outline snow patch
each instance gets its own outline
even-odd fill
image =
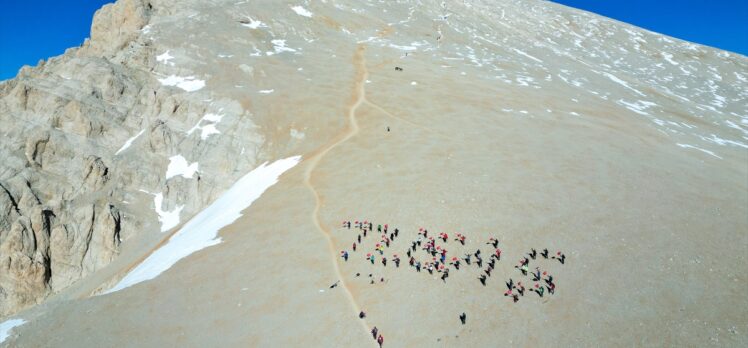
[[[174,57],[169,54],[169,50],[166,51],[166,52],[156,57],[157,61],[162,63],[165,64],[173,66],[176,65],[172,62],[169,61],[174,58]]]
[[[196,125],[187,132],[187,136],[191,134],[196,130],[201,129],[201,139],[206,140],[210,135],[215,134],[220,134],[220,131],[216,129],[216,124],[221,121],[224,115],[208,113],[200,119]],[[213,124],[209,124],[201,126],[202,121],[213,122]]]
[[[417,47],[411,46],[402,46],[393,44],[389,44],[388,46],[399,50],[408,51],[413,51],[417,50]]]
[[[739,72],[734,72],[736,78],[742,82],[748,83],[748,79],[744,76],[738,73]]]
[[[115,156],[122,152],[131,146],[134,141],[135,140],[141,135],[144,133],[145,130],[146,129],[142,130],[134,136],[128,139],[124,144],[115,154]]]
[[[539,63],[543,63],[543,61],[530,55],[523,51],[519,50],[515,48],[512,48],[515,52],[526,57],[535,61]]]
[[[715,134],[711,134],[711,137],[698,136],[702,139],[702,140],[716,144],[721,146],[725,146],[729,145],[736,146],[748,149],[748,145],[745,144],[741,142],[737,141],[730,140],[717,137]]]
[[[274,89],[270,89],[268,90],[259,90],[258,93],[263,94],[269,94],[274,92]]]
[[[641,96],[645,96],[644,94],[632,87],[627,84],[626,82],[611,74],[606,72],[602,73],[611,80],[619,84]]]
[[[297,14],[301,16],[307,17],[311,18],[313,15],[313,13],[309,11],[305,8],[301,6],[295,6],[290,8]]]
[[[243,23],[240,25],[247,27],[251,29],[257,29],[263,27],[268,27],[264,23],[258,20],[254,20],[250,17],[249,16],[245,17],[249,20],[249,23]]]
[[[719,156],[714,153],[714,152],[697,147],[692,145],[676,143],[677,146],[684,148],[690,148],[698,150],[708,154],[717,158],[721,159],[723,158]]]
[[[191,178],[198,170],[198,162],[195,162],[189,165],[187,161],[182,155],[178,155],[170,157],[170,162],[166,174],[166,180],[170,179],[170,178],[175,176],[180,175],[186,178]]]
[[[26,323],[25,319],[10,319],[0,323],[0,343],[4,342],[10,335],[11,330]]]
[[[163,201],[163,193],[159,192],[161,193],[155,194],[154,198],[155,210],[158,216],[158,219],[161,224],[161,232],[165,232],[175,227],[179,224],[180,220],[180,214],[185,205],[180,205],[176,206],[174,210],[170,211],[165,211],[161,208]]]
[[[242,216],[241,212],[251,205],[267,189],[278,182],[279,176],[294,166],[300,161],[301,155],[276,161],[268,166],[266,162],[240,179],[220,197],[209,206],[191,219],[162,246],[151,254],[141,263],[131,271],[112,288],[103,293],[106,294],[115,292],[145,281],[153,279],[168,269],[182,259],[197,251],[220,243],[221,239],[218,235],[218,231]]]
[[[175,86],[184,90],[188,92],[193,92],[202,89],[205,85],[205,81],[197,79],[193,76],[181,77],[174,75],[161,79],[158,79],[161,84],[167,86]]]
[[[677,66],[680,64],[673,60],[672,61],[673,55],[666,52],[663,52],[661,53],[665,60],[669,62],[671,64],[675,66]]]
[[[287,47],[285,43],[286,40],[285,40],[275,39],[277,40],[272,40],[271,42],[274,46],[274,52],[266,52],[266,55],[269,56],[276,54],[278,54],[284,52],[296,52],[296,50],[292,48]]]
[[[618,104],[624,106],[628,109],[642,115],[649,115],[645,110],[653,106],[656,106],[657,104],[647,101],[639,100],[635,102],[628,102],[622,99],[617,101]]]

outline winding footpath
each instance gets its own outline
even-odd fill
[[[365,90],[364,86],[368,75],[365,64],[366,64],[364,57],[365,47],[359,44],[354,54],[353,61],[355,68],[355,76],[354,89],[348,113],[348,124],[344,130],[324,146],[318,150],[311,156],[306,159],[307,165],[304,174],[304,183],[310,190],[313,194],[316,202],[315,207],[312,213],[312,219],[316,227],[325,237],[327,241],[332,263],[336,274],[340,282],[340,286],[344,291],[357,318],[362,309],[353,296],[340,269],[338,261],[337,249],[333,241],[331,233],[320,221],[319,214],[321,203],[320,197],[318,192],[312,183],[312,177],[313,173],[321,159],[331,150],[359,133],[359,128],[356,118],[356,111],[365,101]],[[369,327],[365,318],[359,321],[364,329],[368,336]]]

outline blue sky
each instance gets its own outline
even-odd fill
[[[554,0],[565,5],[586,10],[671,36],[748,55],[748,0],[599,0]],[[91,20],[96,9],[111,1],[101,0],[56,1],[48,0],[29,1],[23,0],[7,0],[0,5],[0,80],[12,78],[23,64],[35,65],[39,60],[62,54],[66,48],[80,45],[89,34]]]
[[[94,12],[105,4],[114,1],[92,0],[60,1],[41,0],[2,0],[0,4],[0,80],[4,80],[15,76],[22,65],[35,65],[41,59],[45,59],[62,54],[67,48],[81,45],[85,38],[89,37],[91,24]]]
[[[653,31],[689,41],[748,55],[748,0],[624,0],[552,0],[558,3],[592,12]]]

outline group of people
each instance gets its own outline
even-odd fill
[[[538,254],[537,250],[533,248],[515,266],[525,278],[529,275],[532,277],[533,286],[528,290],[537,293],[539,297],[543,297],[546,291],[551,295],[555,293],[556,284],[553,281],[553,276],[546,271],[541,271],[540,267],[535,267],[534,271],[530,271],[529,261],[538,259]],[[503,295],[511,298],[514,303],[518,302],[520,297],[524,295],[526,289],[520,280],[516,285],[511,277],[506,283],[507,290]],[[561,264],[565,264],[565,254],[559,251],[553,256],[549,257],[549,253],[548,249],[543,249],[539,254],[544,259],[553,259],[558,260]]]
[[[478,279],[483,286],[487,286],[487,280],[492,274],[497,262],[501,261],[502,251],[499,247],[499,240],[494,237],[489,238],[485,244],[491,247],[487,263],[483,260],[484,255],[479,247],[462,255],[449,254],[447,247],[449,240],[449,233],[430,234],[426,228],[419,228],[417,235],[410,243],[405,253],[408,259],[408,265],[418,273],[425,269],[431,276],[435,272],[441,274],[440,278],[445,284],[453,267],[455,271],[460,271],[463,261],[467,268],[474,265],[481,271]],[[551,295],[555,293],[556,285],[552,276],[538,266],[530,271],[530,260],[543,259],[554,259],[565,265],[565,255],[559,251],[552,257],[547,249],[543,249],[539,254],[536,249],[532,249],[519,262],[515,267],[525,277],[531,277],[532,284],[527,290],[522,281],[514,282],[511,278],[506,282],[507,290],[504,295],[516,302],[528,291],[536,292],[542,298],[546,292]],[[400,235],[400,230],[396,228],[391,230],[388,224],[376,224],[377,239],[372,250],[361,250],[362,242],[368,235],[373,235],[375,231],[373,222],[366,221],[343,221],[342,227],[349,230],[355,229],[359,232],[351,246],[352,252],[365,252],[365,258],[371,265],[375,265],[378,256],[383,267],[387,267],[388,259],[385,252]],[[457,241],[464,248],[468,237],[461,233],[456,233],[453,241]],[[395,268],[399,268],[401,260],[397,253],[393,253],[389,260],[394,264]],[[375,326],[371,333],[381,346],[383,338]],[[341,250],[341,258],[347,262],[350,256],[348,250]],[[461,322],[465,322],[464,312],[460,317]],[[383,277],[380,282],[385,282]]]

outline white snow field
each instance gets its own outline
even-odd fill
[[[221,239],[217,235],[220,229],[230,224],[242,216],[241,212],[252,204],[266,190],[277,182],[280,175],[300,162],[301,155],[275,161],[271,164],[264,163],[240,179],[227,191],[213,203],[194,217],[180,230],[173,235],[166,244],[154,252],[124,277],[117,285],[105,292],[105,294],[115,292],[147,280],[153,279],[168,269],[178,261],[199,250],[220,243]]]
[[[3,343],[10,335],[11,330],[16,327],[17,327],[26,323],[25,319],[10,319],[0,323],[0,343]]]

